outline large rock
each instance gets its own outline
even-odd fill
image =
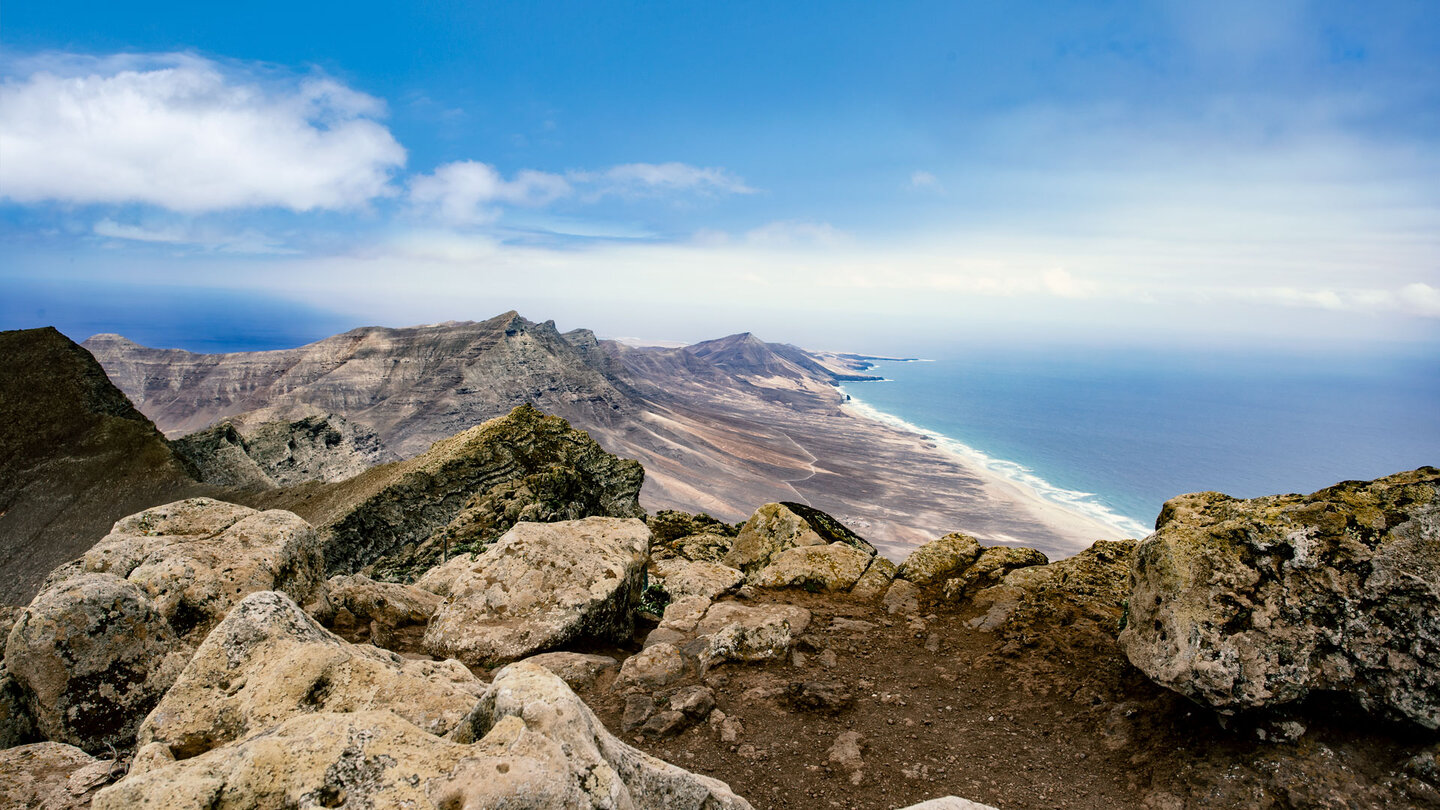
[[[777,660],[787,658],[795,640],[801,636],[809,625],[811,615],[808,610],[794,605],[774,604],[748,606],[732,602],[721,602],[711,606],[697,623],[695,633],[706,640],[707,646],[702,658],[702,665],[706,667],[727,660],[752,661]]]
[[[936,585],[951,577],[958,576],[981,556],[981,547],[975,539],[957,531],[925,544],[917,549],[900,565],[896,576],[922,586]]]
[[[478,665],[514,660],[580,640],[623,642],[633,634],[633,609],[642,589],[650,532],[640,520],[596,517],[550,524],[519,523],[474,560],[461,556],[430,572],[419,584],[446,596],[446,601],[432,617],[424,638],[425,648],[432,654]]]
[[[410,661],[369,646],[351,645],[323,628],[282,593],[264,591],[247,597],[208,635],[177,680],[139,728],[138,744],[162,743],[175,759],[186,759],[265,730],[293,716],[314,712],[356,712],[385,707],[419,728],[438,736],[449,732],[466,716],[483,689],[478,680],[458,662]]]
[[[190,652],[140,586],[112,574],[84,573],[70,577],[41,593],[22,614],[9,635],[5,653],[6,668],[24,694],[25,710],[45,739],[74,745],[95,754],[130,747],[138,724],[174,681]]]
[[[955,601],[963,598],[968,594],[998,584],[1011,571],[1026,567],[1047,565],[1049,559],[1039,550],[1026,547],[997,546],[984,549],[971,565],[965,568],[959,576],[944,580],[943,593],[946,600]]]
[[[1129,566],[1136,547],[1135,540],[1098,541],[1089,548],[1071,557],[1044,565],[1022,567],[1005,574],[998,585],[980,591],[971,598],[971,606],[982,612],[968,623],[984,631],[1031,638],[1055,639],[1057,625],[1073,628],[1067,636],[1105,638],[1108,645],[1118,631],[1129,593]]]
[[[82,557],[82,570],[124,577],[142,589],[178,636],[195,644],[240,600],[257,591],[281,590],[302,604],[311,600],[324,585],[324,562],[314,529],[293,513],[276,510],[264,512],[207,498],[193,498],[149,509],[118,521],[111,532]]]
[[[719,563],[704,561],[690,561],[679,557],[661,560],[651,560],[650,572],[663,580],[665,589],[674,599],[689,596],[702,596],[708,599],[716,598],[743,585],[746,579],[742,572]]]
[[[751,576],[750,581],[754,586],[769,588],[800,587],[814,591],[839,592],[850,591],[870,565],[874,556],[847,544],[837,542],[828,545],[795,547],[776,554],[768,565]]]
[[[416,641],[443,600],[439,595],[415,586],[375,581],[361,574],[332,577],[327,584],[326,599],[312,615],[351,641],[359,640],[388,649],[410,648],[412,637]]]
[[[180,762],[157,761],[97,795],[94,810],[141,808],[288,807],[338,806],[376,808],[513,808],[602,807],[647,810],[741,810],[750,806],[719,781],[685,771],[636,750],[615,739],[561,680],[541,667],[522,662],[502,669],[472,713],[465,731],[445,740],[420,730],[391,712],[378,710],[349,713],[324,712],[293,717],[267,731]]]
[[[1154,534],[1142,543],[1134,559],[1128,623],[1119,640],[1131,661],[1155,681],[1223,712],[1282,705],[1319,691],[1349,693],[1367,710],[1440,729],[1440,486],[1440,470],[1429,467],[1368,482],[1346,482],[1308,496],[1282,495],[1243,501],[1212,492],[1182,496],[1165,503]]]
[[[335,414],[316,413],[294,420],[267,421],[251,424],[242,419],[226,419],[208,428],[173,441],[171,445],[176,454],[186,461],[204,482],[227,487],[270,487],[290,485],[313,480],[336,482],[358,475],[371,466],[394,460],[395,456],[385,450],[376,434]]]
[[[811,546],[823,546],[838,542],[848,545],[870,556],[874,556],[876,551],[874,547],[827,514],[798,503],[782,502],[767,504],[759,508],[744,525],[722,562],[727,566],[741,570],[748,576],[752,576],[771,563],[778,554],[792,548]]]
[[[95,793],[124,771],[112,760],[98,759],[73,746],[52,742],[42,742],[0,750],[0,807],[40,810],[84,810],[90,807]]]

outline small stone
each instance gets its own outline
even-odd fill
[[[652,715],[641,727],[641,732],[647,734],[660,737],[669,736],[679,733],[691,724],[692,720],[680,711],[666,710]]]
[[[719,723],[719,730],[721,741],[725,743],[735,743],[744,731],[743,723],[739,717],[730,716],[732,717],[726,717]]]
[[[838,663],[837,657],[834,651],[830,649],[825,649],[819,655],[817,659],[820,665],[828,669],[836,667]]]
[[[697,720],[711,713],[715,706],[714,693],[710,688],[696,685],[684,688],[672,695],[669,704],[671,710],[679,711],[691,718]]]
[[[648,720],[654,711],[655,705],[653,698],[647,694],[632,694],[627,697],[621,721],[622,729],[628,732],[640,727]]]
[[[797,710],[831,714],[836,714],[850,707],[853,703],[853,697],[842,682],[802,682],[790,684],[785,693],[786,703]]]

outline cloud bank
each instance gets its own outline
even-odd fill
[[[42,69],[0,86],[0,195],[20,203],[120,204],[141,203],[189,213],[272,206],[297,211],[352,209],[393,192],[389,177],[405,163],[406,151],[377,119],[385,112],[382,102],[323,77],[313,76],[294,81],[263,81],[190,54],[101,58],[52,58]]]

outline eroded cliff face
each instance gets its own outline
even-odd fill
[[[313,480],[336,482],[355,476],[380,463],[398,460],[394,454],[387,451],[375,433],[334,414],[318,414],[291,421],[264,422],[253,425],[226,420],[212,427],[173,441],[171,447],[190,467],[202,481],[219,486],[266,488],[291,485]]]

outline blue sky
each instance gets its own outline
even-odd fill
[[[1300,346],[1431,346],[1440,338],[1440,8],[1431,2],[775,3],[247,4],[242,11],[205,4],[8,3],[0,42],[0,328],[56,323],[74,336],[116,330],[157,344],[209,347],[285,345],[364,323],[401,324],[487,317],[509,308],[610,334],[690,341],[745,330],[803,345],[904,352],[904,343],[1004,339],[1081,343]]]

